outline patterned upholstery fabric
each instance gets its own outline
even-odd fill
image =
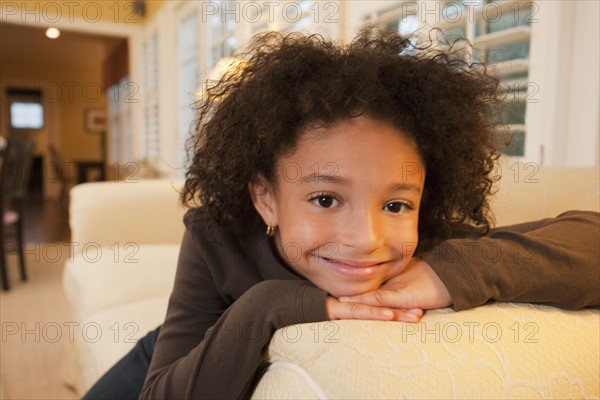
[[[564,311],[550,307],[507,303],[493,303],[482,307],[458,312],[447,309],[428,312],[420,324],[371,321],[340,321],[298,325],[277,331],[269,350],[271,364],[255,391],[253,398],[548,398],[598,398],[600,391],[600,335],[598,310]]]

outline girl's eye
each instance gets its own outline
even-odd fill
[[[318,207],[327,208],[331,208],[335,204],[339,202],[333,197],[329,195],[319,195],[314,197],[310,200],[313,204],[320,206]]]
[[[393,202],[389,203],[384,206],[384,210],[385,210],[392,213],[399,213],[404,211],[405,212],[411,210],[412,210],[412,206],[410,204],[402,202]]]

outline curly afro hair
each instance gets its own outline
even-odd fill
[[[494,105],[499,102],[498,81],[487,73],[484,65],[467,63],[457,56],[456,44],[441,48],[430,39],[426,45],[415,45],[409,38],[368,26],[348,45],[338,44],[317,35],[266,33],[255,36],[246,52],[241,55],[246,61],[241,71],[227,74],[216,84],[208,89],[198,108],[199,113],[195,132],[188,143],[193,154],[180,200],[189,207],[198,207],[198,201],[207,208],[212,220],[240,231],[264,226],[251,201],[248,184],[260,173],[276,185],[276,162],[281,155],[294,149],[304,129],[312,125],[326,126],[358,116],[365,116],[389,123],[410,135],[416,143],[426,167],[426,178],[419,219],[419,235],[421,239],[448,238],[455,224],[468,225],[485,234],[494,222],[487,202],[496,178],[492,174],[498,157],[496,124],[492,122]]]

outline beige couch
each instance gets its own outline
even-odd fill
[[[271,365],[255,391],[254,398],[529,398],[600,397],[599,311],[595,310],[569,312],[543,306],[495,303],[459,313],[448,309],[428,312],[420,324],[362,321],[342,321],[297,325],[277,331],[269,350]],[[65,264],[64,289],[83,332],[68,349],[71,359],[65,366],[65,380],[82,393],[148,331],[159,325],[163,319],[174,276],[179,244],[183,233],[182,217],[184,210],[178,206],[176,189],[183,183],[164,180],[151,180],[134,183],[114,182],[85,184],[74,187],[71,192],[70,221],[73,241],[78,243],[79,253]],[[599,210],[598,168],[564,169],[539,169],[535,164],[514,164],[504,169],[500,192],[495,196],[494,207],[499,225],[552,216],[569,209]]]

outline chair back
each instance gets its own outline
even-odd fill
[[[34,142],[32,141],[9,139],[4,154],[0,173],[2,182],[0,185],[2,192],[1,196],[4,201],[20,200],[24,198],[27,192],[32,170],[33,158]]]
[[[64,164],[64,161],[59,151],[53,144],[49,144],[48,149],[48,154],[50,162],[53,166],[56,171],[58,179],[62,184],[68,183],[69,179],[65,176],[65,172],[63,168]]]

